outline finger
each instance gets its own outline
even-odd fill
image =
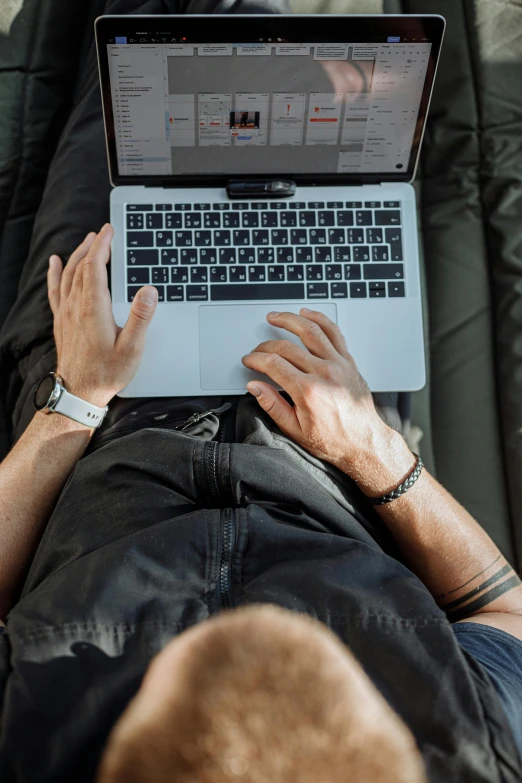
[[[267,315],[267,320],[274,325],[285,329],[297,335],[310,353],[319,358],[327,360],[335,360],[338,356],[337,352],[328,338],[320,326],[313,321],[300,315],[288,312],[279,313],[272,312]]]
[[[48,297],[53,316],[56,316],[58,312],[60,303],[60,286],[62,274],[62,263],[60,257],[56,255],[52,255],[49,260],[49,265],[47,278],[48,290]]]
[[[65,266],[62,276],[61,285],[61,299],[65,300],[69,295],[76,270],[79,263],[85,256],[96,238],[96,232],[90,232],[79,246],[75,250],[71,255]]]
[[[331,343],[338,353],[346,358],[353,358],[349,352],[343,333],[337,325],[323,313],[318,311],[313,311],[303,307],[300,312],[306,318],[313,321],[319,325]]]
[[[256,381],[252,381],[247,384],[247,389],[257,400],[259,404],[279,427],[285,433],[293,437],[300,431],[299,423],[294,408],[282,397],[280,393],[269,384],[264,382]]]
[[[82,308],[86,314],[96,311],[100,303],[109,298],[107,271],[106,265],[110,257],[110,246],[114,232],[111,224],[105,224],[91,246],[82,262],[83,269]]]
[[[127,352],[135,356],[143,353],[145,346],[147,330],[155,312],[158,299],[158,292],[156,288],[152,286],[144,286],[140,290],[132,303],[126,324],[120,332],[117,339],[116,344],[117,348],[125,353]]]
[[[270,340],[261,343],[253,350],[256,352],[271,353],[275,353],[281,356],[302,372],[310,373],[316,371],[321,361],[304,348],[295,344],[288,340]]]
[[[277,354],[273,353],[255,352],[255,351],[242,357],[242,362],[245,367],[265,374],[286,391],[295,399],[294,395],[298,394],[303,381],[307,377],[289,362]]]

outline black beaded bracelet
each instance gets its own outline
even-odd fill
[[[416,464],[409,475],[399,486],[382,496],[375,498],[369,498],[371,505],[382,505],[390,502],[396,499],[405,493],[416,481],[420,475],[423,467],[423,463],[421,457],[414,452],[412,452],[417,458]]]

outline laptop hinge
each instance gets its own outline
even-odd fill
[[[296,189],[296,183],[292,180],[281,180],[230,180],[227,184],[227,194],[230,199],[242,199],[247,197],[262,198],[280,198],[289,197],[295,195]]]

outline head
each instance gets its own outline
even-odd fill
[[[423,764],[411,733],[377,691],[353,656],[327,628],[313,619],[269,605],[258,605],[222,614],[174,638],[151,663],[139,691],[113,729],[100,766],[97,783],[285,783],[426,783]]]

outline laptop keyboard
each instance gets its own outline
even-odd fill
[[[400,201],[341,202],[249,202],[159,204],[126,204],[127,301],[131,302],[142,285],[151,284],[157,288],[160,302],[204,301],[293,300],[405,297],[405,284]]]

